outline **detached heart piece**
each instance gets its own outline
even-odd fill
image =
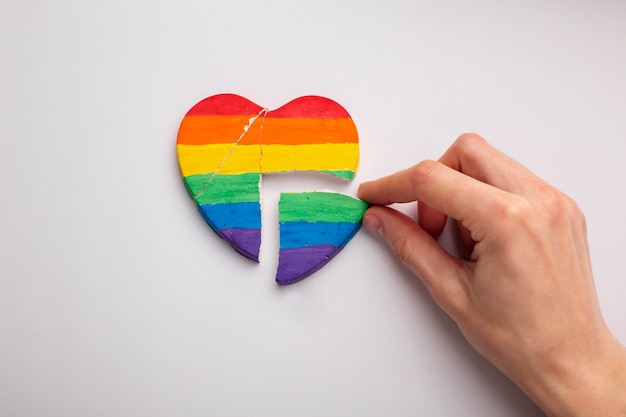
[[[300,97],[275,110],[266,109],[243,97],[232,94],[221,94],[206,98],[191,108],[183,119],[178,133],[177,152],[184,183],[204,218],[214,231],[245,257],[258,262],[261,237],[260,181],[263,174],[303,171],[319,172],[350,180],[355,176],[359,160],[358,134],[354,123],[345,109],[333,100],[317,96]],[[278,284],[289,284],[298,281],[319,269],[338,253],[358,230],[366,205],[359,200],[337,193],[313,193],[283,193],[279,207],[281,214],[281,250],[277,278]],[[303,202],[317,208],[317,213],[300,210]],[[283,212],[292,213],[284,218]],[[300,218],[294,214],[298,209]],[[352,213],[346,218],[345,212]]]

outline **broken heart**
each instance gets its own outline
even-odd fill
[[[258,262],[261,234],[260,180],[263,174],[297,171],[309,171],[323,173],[350,180],[354,178],[359,160],[359,147],[356,126],[345,109],[332,100],[317,96],[300,97],[275,110],[265,109],[245,98],[232,94],[221,94],[206,98],[191,108],[182,120],[178,135],[177,148],[179,162],[185,185],[204,218],[214,231],[242,255]],[[290,284],[300,280],[319,269],[337,254],[360,228],[362,215],[368,204],[354,198],[333,192],[283,193],[279,204],[280,228],[280,248],[277,283]]]

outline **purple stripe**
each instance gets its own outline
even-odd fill
[[[261,241],[261,229],[252,228],[246,229],[230,228],[232,229],[222,229],[217,232],[218,235],[225,240],[239,253],[247,258],[257,262],[259,262],[259,253]]]
[[[297,248],[285,249],[281,249],[279,253],[279,263],[277,271],[276,282],[280,285],[288,285],[300,281],[318,270],[331,260],[336,254],[340,252],[343,246],[336,247],[331,245],[316,245]]]

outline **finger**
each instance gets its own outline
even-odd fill
[[[529,178],[537,178],[528,169],[492,146],[479,135],[469,133],[461,135],[442,156],[438,161],[458,171],[503,190],[525,196],[528,192]]]
[[[474,241],[480,241],[485,232],[493,228],[493,213],[501,211],[512,198],[510,194],[461,173],[438,162],[432,161],[423,161],[413,167],[371,182],[362,183],[359,189],[359,197],[364,200],[376,205],[385,205],[415,201],[421,201],[434,210],[460,221],[471,233]]]
[[[454,169],[478,180],[492,185],[507,191],[527,194],[527,188],[528,182],[524,179],[534,175],[516,161],[507,156],[492,146],[481,137],[475,134],[465,134],[460,136],[438,161]],[[433,236],[439,236],[442,232],[446,222],[446,215],[435,210],[420,201],[418,212],[418,224]],[[467,229],[458,223],[460,242],[463,255],[467,258],[471,255],[475,243]]]
[[[460,136],[439,160],[439,162],[479,180],[511,191],[514,187],[506,176],[510,173],[509,169],[501,169],[503,164],[508,168],[512,165],[512,161],[489,144],[480,136],[473,134],[465,134]],[[422,202],[418,202],[418,222],[421,227],[434,237],[439,236],[442,232],[446,222],[446,215],[435,210]],[[472,245],[467,230],[460,231],[462,250]],[[504,171],[505,175],[501,172],[496,176],[491,171]]]
[[[470,231],[457,221],[457,226],[462,256],[466,259],[471,259],[474,248],[476,242],[472,238]]]
[[[466,299],[465,285],[468,281],[462,265],[462,261],[450,255],[427,233],[416,223],[405,215],[391,208],[378,206],[373,206],[366,211],[363,221],[365,227],[376,232],[382,236],[397,257],[414,272],[421,279],[439,305],[454,318],[463,306]]]
[[[447,219],[446,215],[433,209],[433,208],[418,200],[418,224],[434,238],[440,236],[443,231]]]
[[[436,238],[440,236],[446,224],[447,216],[441,213],[436,211],[422,202],[418,202],[418,223],[421,228],[434,238]],[[472,238],[469,230],[457,221],[455,221],[458,233],[460,247],[462,256],[466,259],[470,259],[476,242]]]

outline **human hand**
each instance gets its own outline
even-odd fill
[[[413,167],[381,179],[361,184],[358,197],[375,205],[364,214],[363,223],[366,228],[378,232],[389,245],[399,259],[419,276],[435,300],[451,317],[473,347],[520,386],[550,416],[626,415],[626,352],[605,325],[597,301],[590,262],[584,217],[574,201],[530,172],[526,168],[498,151],[477,135],[467,134],[461,136],[438,161],[424,161]],[[457,220],[463,259],[448,254],[434,239],[442,232],[447,217]],[[418,222],[385,205],[418,201]]]

